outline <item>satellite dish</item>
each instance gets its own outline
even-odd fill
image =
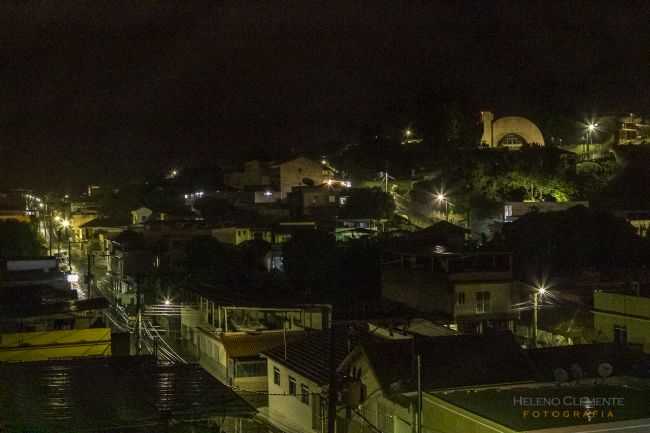
[[[561,383],[567,382],[569,378],[568,372],[565,369],[561,368],[556,368],[553,372],[554,378],[556,382]]]
[[[572,378],[577,381],[578,381],[582,379],[584,375],[582,367],[579,364],[575,363],[570,366],[570,370]]]
[[[314,186],[315,183],[314,182],[311,178],[303,178],[302,181],[303,184],[310,186]]]
[[[598,368],[597,371],[599,376],[604,379],[612,375],[613,371],[613,367],[610,363],[606,362],[605,362],[598,364]]]

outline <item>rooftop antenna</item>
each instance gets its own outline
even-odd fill
[[[559,385],[568,381],[569,377],[568,373],[565,369],[561,368],[557,368],[553,371],[553,375],[555,380],[558,384]]]
[[[603,362],[598,365],[598,369],[597,370],[598,374],[602,379],[602,380],[604,384],[606,378],[611,376],[613,372],[613,367],[610,363],[606,362]]]

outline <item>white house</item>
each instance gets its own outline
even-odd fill
[[[153,212],[151,209],[143,206],[143,207],[138,208],[131,211],[132,219],[132,225],[142,224],[146,222],[151,216]]]
[[[261,416],[273,426],[283,431],[293,433],[318,433],[327,431],[327,404],[326,399],[329,380],[329,331],[310,333],[302,339],[282,347],[277,347],[262,354],[267,358],[269,400],[267,408],[260,408]],[[335,342],[335,364],[339,364],[347,354],[347,339],[337,338]]]

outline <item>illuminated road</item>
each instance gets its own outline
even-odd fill
[[[145,311],[142,322],[142,348],[144,353],[157,354],[159,360],[170,363],[187,363],[187,361],[164,336],[165,331],[154,325],[151,315],[171,315],[180,314],[180,310],[171,306],[145,306]],[[135,336],[136,328],[136,318],[128,314],[125,308],[116,303],[112,290],[111,278],[105,267],[97,266],[97,261],[103,258],[95,257],[95,266],[91,266],[93,277],[92,296],[104,296],[109,301],[110,307],[105,313],[106,321],[112,329],[119,332],[128,332]],[[71,272],[79,274],[80,278],[79,283],[75,285],[80,299],[88,299],[88,290],[84,278],[87,273],[88,263],[87,256],[82,254],[81,248],[72,248]]]

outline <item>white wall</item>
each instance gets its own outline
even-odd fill
[[[316,406],[320,414],[320,399],[314,393],[321,394],[321,388],[314,381],[309,380],[271,359],[268,359],[267,366],[269,401],[269,414],[272,420],[275,416],[280,423],[290,423],[291,426],[305,432],[317,432],[320,430],[312,428],[313,411]],[[300,399],[301,389],[302,384],[308,385],[310,394],[309,401],[309,405],[302,403]],[[297,395],[293,396],[289,395],[289,376],[296,378]],[[280,369],[280,384],[279,386],[274,383],[274,368]]]
[[[505,313],[511,311],[512,299],[512,282],[504,282],[488,283],[482,282],[478,283],[472,282],[457,282],[454,288],[455,296],[454,300],[456,304],[454,310],[454,316],[472,315],[476,314],[476,294],[479,292],[490,292],[490,297],[489,309],[484,313]],[[465,296],[465,304],[458,304],[458,296],[459,292],[463,292]]]

